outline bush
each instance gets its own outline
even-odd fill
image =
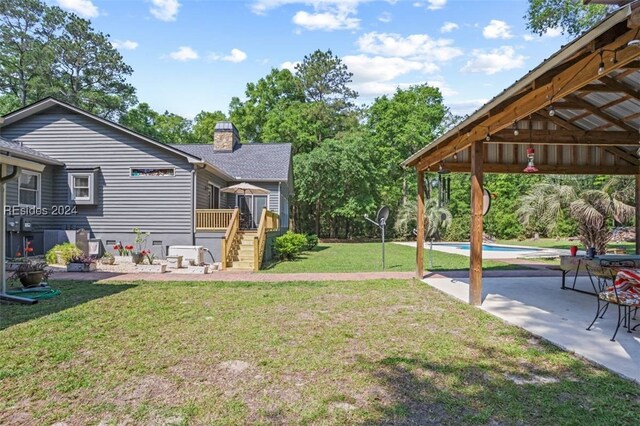
[[[318,244],[319,240],[317,235],[313,234],[308,234],[310,235],[305,235],[307,242],[306,246],[306,250],[309,251],[313,250]]]
[[[76,256],[80,256],[83,254],[81,250],[76,247],[73,243],[63,243],[55,246],[46,253],[45,259],[48,264],[54,264],[58,263],[58,258],[57,253],[59,253],[62,260],[64,264],[68,264],[72,257]]]
[[[292,260],[296,258],[298,254],[306,248],[308,244],[307,239],[304,234],[298,234],[288,230],[285,234],[275,239],[274,249],[281,260]]]

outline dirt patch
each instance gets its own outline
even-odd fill
[[[126,383],[116,388],[112,401],[115,405],[120,406],[130,405],[131,406],[137,406],[144,402],[151,402],[163,404],[174,404],[178,403],[179,390],[176,384],[163,377],[150,375],[140,378],[139,381]]]
[[[233,360],[231,361],[226,361],[219,364],[218,368],[223,372],[232,376],[236,376],[242,373],[252,366],[247,362],[239,360]]]
[[[523,385],[532,384],[541,385],[554,383],[558,383],[559,379],[552,377],[547,377],[538,375],[534,375],[528,378],[520,376],[507,374],[504,376],[509,380],[518,385]]]

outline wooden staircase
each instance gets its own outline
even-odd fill
[[[249,271],[254,271],[254,259],[255,247],[254,249],[255,238],[258,234],[256,230],[247,231],[239,230],[230,250],[231,252],[231,260],[227,265],[227,270],[242,271],[244,270]]]

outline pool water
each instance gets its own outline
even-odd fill
[[[520,248],[498,246],[483,244],[482,249],[483,251],[496,252],[514,252],[533,251],[537,251],[542,249],[532,248],[528,248],[524,247]],[[456,244],[438,244],[439,246],[450,247],[459,249],[464,250],[470,250],[470,243],[460,243]]]

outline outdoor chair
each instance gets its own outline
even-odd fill
[[[618,319],[616,329],[610,341],[614,341],[620,326],[624,326],[630,334],[637,326],[631,328],[631,312],[637,313],[637,309],[640,305],[640,270],[634,270],[634,261],[615,261],[601,260],[598,267],[586,266],[597,301],[597,309],[593,320],[586,330],[590,330],[598,318],[602,318],[611,304],[618,306]]]

